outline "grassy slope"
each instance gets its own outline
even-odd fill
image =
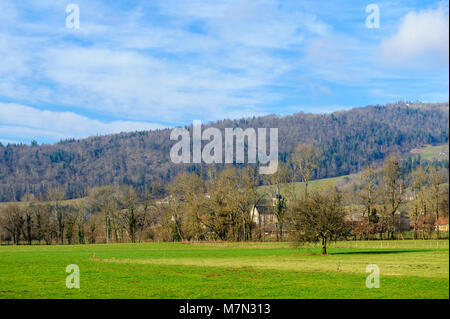
[[[448,143],[443,145],[438,145],[436,146],[428,145],[425,147],[421,148],[417,148],[410,151],[411,155],[416,155],[420,154],[422,159],[430,160],[433,159],[448,159],[449,155],[449,147]]]
[[[410,156],[418,155],[420,154],[421,158],[425,160],[430,160],[435,159],[439,160],[448,159],[449,155],[449,144],[436,145],[438,146],[427,145],[426,147],[413,149],[410,152]],[[309,182],[308,189],[311,190],[324,188],[334,186],[338,183],[342,181],[346,178],[351,178],[356,175],[354,174],[350,175],[346,175],[337,177],[314,180]],[[305,184],[302,182],[297,182],[293,183],[285,184],[286,185],[293,186],[295,190],[295,193],[300,194],[305,191]],[[263,194],[269,194],[271,197],[273,194],[276,186],[263,186],[259,187],[259,191]]]
[[[449,259],[448,242],[441,241],[439,249],[434,241],[415,243],[411,241],[392,242],[381,247],[381,242],[338,243],[338,247],[331,247],[329,256],[313,255],[320,250],[314,247],[295,249],[284,243],[224,244],[207,244],[189,245],[178,243],[122,244],[71,246],[38,246],[0,247],[0,298],[300,298],[449,298]],[[66,289],[65,284],[65,267],[69,264],[80,265],[81,277],[81,289]],[[365,288],[366,265],[374,263],[380,267],[381,286],[378,290]]]
[[[75,198],[77,199],[73,199],[61,200],[60,203],[62,205],[74,205],[82,201],[85,198]],[[13,203],[11,202],[0,202],[0,209],[10,203]],[[28,204],[28,202],[14,202],[20,205],[24,205]]]
[[[308,185],[308,191],[318,189],[326,188],[331,186],[335,186],[338,182],[342,181],[346,178],[351,178],[352,175],[346,175],[342,176],[315,180],[310,181]],[[305,190],[305,183],[301,182],[292,182],[294,183],[282,184],[294,188],[296,194],[302,194]],[[268,194],[271,196],[275,193],[275,186],[271,185],[265,185],[259,187],[259,192],[262,194]]]
[[[308,188],[309,190],[327,187],[337,185],[335,184],[347,177],[351,177],[353,175],[347,175],[343,176],[337,177],[315,180],[310,182]],[[287,185],[295,187],[295,191],[299,194],[304,191],[304,183],[300,182],[291,183],[287,184]],[[259,189],[260,192],[266,194],[273,194],[274,190],[274,186],[268,185],[270,186],[260,186]],[[82,198],[78,199],[64,200],[60,202],[63,205],[73,205],[84,199]],[[0,210],[4,206],[9,203],[4,202],[0,202]],[[16,202],[20,205],[24,205],[28,202]]]

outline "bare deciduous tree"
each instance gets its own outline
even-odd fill
[[[320,241],[322,246],[322,254],[327,255],[327,241],[334,240],[346,234],[349,229],[348,225],[345,220],[345,213],[342,204],[341,194],[332,188],[320,192],[316,191],[311,193],[309,197],[302,200],[295,201],[290,209],[290,218],[294,241],[298,243],[309,242],[315,242]]]
[[[297,172],[300,176],[302,180],[305,184],[305,196],[308,197],[308,186],[309,182],[313,176],[314,172],[319,168],[320,154],[319,150],[313,146],[309,144],[305,144],[299,143],[296,147],[292,156],[292,160]]]
[[[390,155],[385,161],[383,165],[383,183],[381,188],[382,208],[382,215],[387,219],[388,225],[388,230],[391,239],[394,239],[395,223],[395,215],[403,201],[403,192],[402,175],[399,158],[395,155]]]

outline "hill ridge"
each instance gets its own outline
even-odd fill
[[[0,145],[0,201],[12,201],[20,199],[27,192],[38,196],[53,187],[59,186],[64,189],[68,198],[83,197],[89,187],[114,183],[133,185],[139,191],[160,192],[164,184],[183,170],[195,171],[206,174],[207,165],[179,164],[172,164],[169,157],[170,149],[174,142],[169,139],[170,129],[159,129],[150,131],[138,131],[62,141],[55,144],[29,145]],[[360,107],[342,111],[318,114],[301,112],[283,116],[271,115],[243,118],[235,120],[226,119],[204,124],[222,129],[227,127],[256,128],[279,127],[279,153],[281,161],[287,160],[298,142],[313,144],[321,148],[324,154],[322,167],[315,177],[320,178],[340,176],[356,172],[369,163],[381,161],[389,152],[403,152],[428,144],[448,144],[449,134],[448,102],[429,104],[424,103],[411,105],[401,103]],[[216,165],[219,170],[224,165]]]

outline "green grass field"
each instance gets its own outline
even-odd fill
[[[420,154],[421,158],[426,160],[439,159],[448,159],[449,157],[449,145],[447,144],[442,144],[444,145],[431,146],[433,145],[428,145],[425,147],[421,148],[417,148],[410,151],[411,154],[415,155]]]
[[[372,242],[340,242],[332,244],[328,256],[318,255],[320,249],[312,245],[297,250],[286,243],[235,243],[211,244],[154,243],[65,246],[0,246],[0,298],[449,298],[449,256],[448,241],[376,241]],[[65,283],[67,274],[65,270],[68,264],[77,264],[80,269],[80,289],[67,289]],[[380,270],[380,288],[366,289],[367,264],[377,264]]]

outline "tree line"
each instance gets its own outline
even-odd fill
[[[394,239],[394,234],[397,229],[401,229],[402,215],[410,219],[406,226],[411,228],[415,239],[429,237],[436,228],[439,236],[439,229],[435,225],[440,218],[448,218],[449,206],[448,169],[433,165],[429,162],[419,166],[405,175],[402,163],[397,156],[389,156],[381,168],[369,166],[358,176],[357,180],[347,186],[348,199],[350,212],[360,213],[361,217],[355,224],[352,231],[362,239],[368,239],[375,238],[377,234],[379,238]]]
[[[416,238],[426,238],[434,230],[436,220],[440,217],[448,217],[448,170],[430,164],[419,166],[409,173],[404,173],[404,163],[409,163],[394,155],[388,156],[381,167],[370,165],[360,173],[332,187],[322,189],[309,187],[311,180],[321,165],[323,154],[321,150],[309,144],[300,143],[296,147],[289,162],[281,164],[276,174],[264,176],[264,184],[271,185],[263,190],[259,187],[258,175],[252,167],[237,168],[231,165],[221,171],[211,167],[206,178],[196,172],[182,172],[172,181],[165,186],[164,195],[159,197],[149,192],[142,197],[131,185],[105,185],[91,188],[86,198],[64,201],[64,190],[55,187],[46,194],[46,201],[42,201],[30,194],[23,197],[21,203],[7,203],[0,208],[0,241],[17,244],[72,244],[155,241],[251,241],[264,239],[263,227],[254,220],[254,209],[269,199],[268,212],[275,216],[276,226],[275,240],[288,240],[300,243],[311,241],[322,243],[324,254],[329,240],[348,239],[357,236],[361,239],[385,238],[392,239],[398,231],[399,213],[406,212],[411,221],[411,226]],[[300,192],[293,182],[301,180],[304,186]]]

